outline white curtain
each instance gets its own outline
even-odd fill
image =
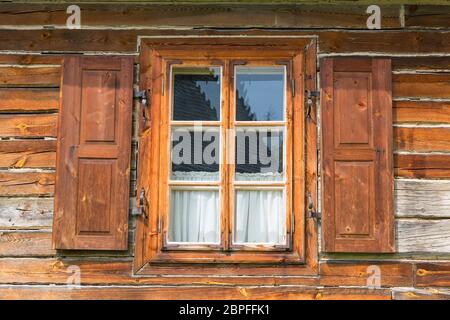
[[[284,208],[283,191],[279,190],[238,190],[236,194],[235,234],[235,241],[238,243],[257,243],[280,244],[284,244],[286,240],[285,221],[286,216]]]
[[[219,192],[211,190],[192,191],[190,190],[172,190],[170,200],[169,241],[174,242],[214,243],[220,243],[219,230],[219,222],[220,218],[219,209]]]

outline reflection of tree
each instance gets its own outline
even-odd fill
[[[247,91],[241,83],[238,88],[236,92],[237,95],[236,100],[236,119],[240,121],[256,121],[257,119],[256,114],[251,111],[251,107],[248,102],[247,95]]]

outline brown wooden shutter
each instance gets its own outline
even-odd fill
[[[133,57],[106,57],[68,56],[64,58],[59,120],[57,157],[57,168],[53,236],[53,247],[59,249],[127,250],[129,189],[131,135]]]
[[[323,219],[322,223],[323,237],[323,251],[328,252],[394,252],[393,212],[392,208],[393,194],[392,131],[391,63],[390,59],[350,58],[326,58],[321,61],[320,73],[321,77],[322,133],[322,147]]]

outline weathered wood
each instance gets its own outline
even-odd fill
[[[22,112],[45,111],[55,111],[58,109],[59,99],[59,89],[28,89],[16,89],[18,88],[10,89],[1,88],[0,91],[0,112],[17,112],[22,113]]]
[[[63,286],[4,286],[0,288],[0,299],[121,299],[134,300],[138,299],[189,300],[233,300],[237,299],[242,300],[277,300],[281,299],[292,300],[340,300],[344,299],[377,300],[391,300],[391,294],[389,290],[385,289],[335,288],[328,288],[320,289],[308,287],[298,286],[256,287],[231,287],[205,286],[202,291],[197,287],[162,287],[158,286],[152,287],[108,286],[106,287],[82,287],[75,290],[71,287]]]
[[[0,172],[0,196],[10,196],[15,195],[19,196],[28,195],[50,195],[54,193],[55,173],[51,172]]]
[[[432,252],[441,253],[446,253],[450,252],[450,219],[431,220],[409,219],[400,219],[396,221],[397,225],[397,252],[417,252],[428,253]]]
[[[405,8],[405,27],[418,27],[441,28],[450,28],[450,21],[449,17],[450,13],[450,6],[434,6],[412,5],[406,5]]]
[[[18,54],[12,53],[10,54],[0,54],[0,64],[15,65],[31,65],[35,64],[48,65],[58,65],[62,64],[62,59],[63,59],[62,55],[54,54],[39,54],[41,53],[33,54]]]
[[[10,140],[0,141],[0,167],[17,168],[54,168],[56,159],[56,140],[32,140],[26,140],[22,141],[14,140]]]
[[[450,70],[450,57],[436,57],[429,56],[425,57],[392,57],[393,70],[397,71],[402,70],[414,70],[427,71],[446,70]]]
[[[56,251],[51,249],[51,232],[30,232],[4,231],[0,233],[0,257],[5,256],[11,257],[34,256],[36,257],[41,256],[51,256],[55,255]]]
[[[394,288],[392,296],[394,300],[450,300],[450,290],[440,289],[439,290],[435,289],[422,289],[400,288]]]
[[[436,152],[441,151],[445,152],[450,151],[450,127],[394,127],[394,147],[396,150],[425,152]]]
[[[450,288],[450,263],[418,263],[416,266],[415,282],[414,286],[421,287],[445,287]]]
[[[394,122],[399,123],[439,123],[450,124],[450,102],[439,102],[417,101],[393,101],[393,114]]]
[[[53,202],[53,198],[8,198],[0,197],[0,229],[28,229],[51,228],[52,222]]]
[[[393,97],[417,97],[440,98],[450,98],[450,73],[445,73],[443,74],[394,74],[392,79],[393,83]]]
[[[370,263],[359,263],[352,262],[332,263],[326,262],[320,264],[320,284],[326,286],[346,286],[350,285],[355,286],[367,286],[373,284],[368,281],[370,276],[373,275],[373,271],[370,270],[369,266],[375,265],[379,268],[381,273],[380,284],[382,287],[397,286],[413,286],[413,266],[409,263],[388,263],[377,261]]]
[[[0,137],[56,137],[57,119],[57,114],[43,114],[21,115],[0,114]]]
[[[61,71],[61,67],[4,67],[0,66],[0,86],[13,87],[58,87],[60,83]]]
[[[433,154],[429,155],[425,154],[397,154],[394,158],[394,170],[395,176],[413,178],[437,178],[450,179],[450,155],[445,155]]]

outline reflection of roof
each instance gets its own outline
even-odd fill
[[[207,98],[205,94],[197,83],[199,81],[210,81],[214,83],[217,81],[217,77],[211,76],[203,76],[195,75],[195,79],[192,75],[177,74],[176,77],[174,95],[174,120],[200,120],[209,121],[218,120],[218,110],[214,107],[211,106],[211,101]],[[205,79],[201,78],[205,77]]]

